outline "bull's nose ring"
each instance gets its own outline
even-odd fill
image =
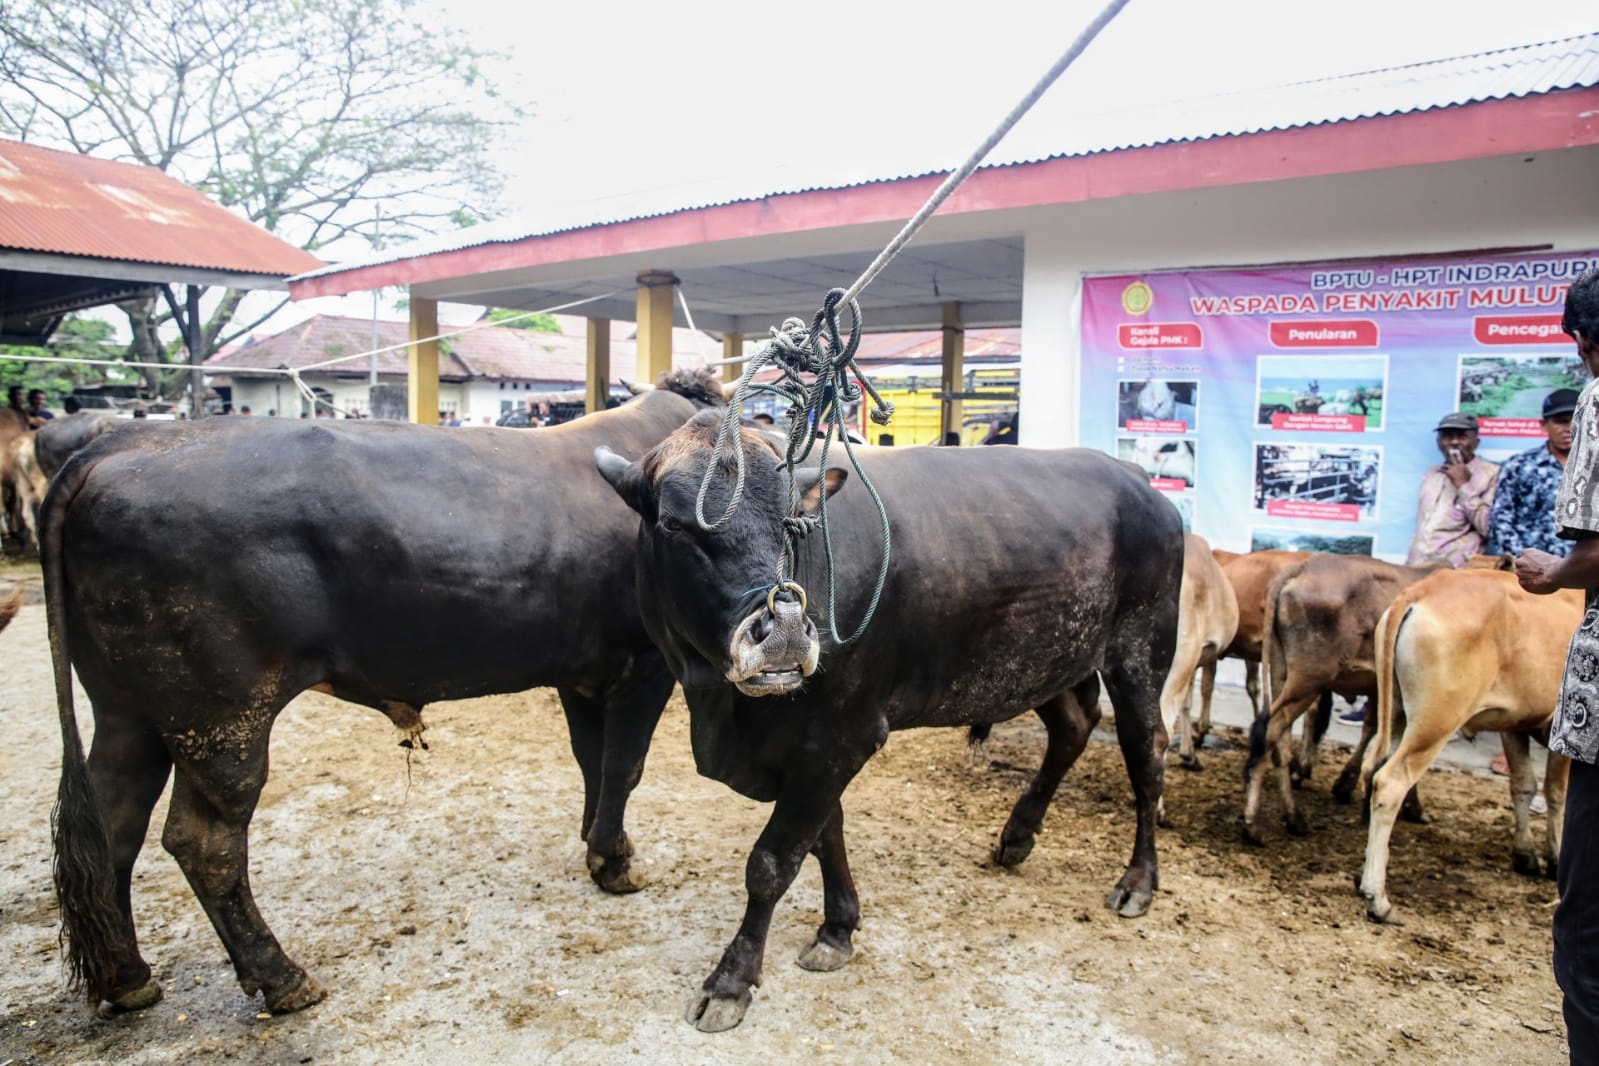
[[[803,587],[792,581],[783,581],[772,586],[768,593],[767,602],[768,612],[775,615],[776,598],[780,591],[789,591],[795,593],[799,598],[802,615],[806,613],[808,606],[808,597]]]

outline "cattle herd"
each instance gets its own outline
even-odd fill
[[[56,886],[71,983],[107,1010],[140,1010],[163,994],[138,948],[132,872],[158,797],[173,783],[162,843],[181,867],[247,991],[277,1014],[316,1004],[324,989],[285,952],[257,909],[248,878],[248,828],[266,779],[270,728],[289,699],[312,688],[385,714],[409,746],[424,746],[426,704],[551,685],[559,694],[586,790],[579,825],[593,882],[612,894],[641,889],[623,816],[674,682],[684,691],[697,770],[772,808],[746,862],[743,918],[687,1014],[705,1032],[739,1024],[761,979],[768,925],[808,854],[821,866],[822,921],[798,964],[813,971],[846,965],[861,912],[845,846],[843,791],[893,731],[926,726],[986,727],[1033,710],[1047,729],[1039,767],[1000,831],[993,859],[1011,867],[1027,858],[1061,780],[1084,749],[1108,694],[1134,803],[1131,858],[1105,901],[1123,917],[1142,916],[1155,900],[1168,737],[1183,767],[1199,770],[1218,659],[1243,659],[1255,719],[1240,806],[1244,839],[1265,845],[1266,780],[1276,777],[1287,832],[1307,832],[1294,792],[1308,782],[1335,695],[1370,701],[1360,744],[1331,789],[1371,825],[1359,887],[1373,921],[1393,917],[1384,877],[1394,818],[1424,818],[1414,786],[1456,730],[1502,732],[1515,814],[1513,868],[1526,875],[1553,874],[1566,764],[1551,755],[1545,779],[1550,837],[1540,855],[1528,826],[1535,781],[1527,739],[1546,738],[1567,641],[1582,613],[1578,594],[1529,597],[1494,557],[1469,570],[1408,568],[1358,556],[1210,550],[1136,466],[1087,450],[898,448],[861,451],[868,487],[839,469],[782,471],[781,444],[751,426],[724,436],[721,385],[704,372],[672,375],[627,405],[551,429],[447,431],[398,423],[223,419],[192,423],[67,423],[36,435],[4,423],[6,518],[39,542],[64,753],[54,832]],[[871,607],[885,544],[872,494],[893,517],[879,612],[856,641],[839,641]],[[94,741],[85,754],[73,708],[72,669],[92,703]],[[696,515],[721,515],[739,484],[728,523],[710,528]],[[17,611],[17,597],[0,603],[0,627]],[[1306,720],[1297,754],[1290,730]]]

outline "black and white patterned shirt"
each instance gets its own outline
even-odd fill
[[[1584,763],[1599,764],[1599,588],[1589,588],[1586,595],[1584,615],[1570,646],[1558,704],[1551,726],[1549,749]],[[1556,523],[1560,536],[1573,540],[1599,535],[1599,391],[1599,378],[1589,382],[1580,395],[1572,420],[1572,445],[1556,499]]]

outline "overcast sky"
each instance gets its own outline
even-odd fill
[[[507,94],[533,113],[502,154],[509,211],[537,218],[558,205],[594,201],[597,215],[644,194],[652,201],[689,205],[739,189],[752,195],[802,182],[844,183],[954,167],[989,132],[1103,5],[1079,0],[983,0],[979,3],[914,5],[876,0],[796,5],[724,0],[516,5],[497,0],[432,0],[440,21],[463,28],[477,46],[513,53],[494,73]],[[1260,0],[1133,0],[1016,131],[1012,143],[1036,143],[1086,117],[1237,90],[1318,78],[1573,36],[1599,29],[1599,4],[1592,0],[1345,0],[1325,4]]]

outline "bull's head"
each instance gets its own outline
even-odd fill
[[[686,687],[707,687],[725,680],[749,696],[780,695],[797,689],[817,668],[821,644],[802,589],[777,579],[785,547],[785,517],[816,514],[824,494],[833,495],[847,479],[844,471],[800,471],[794,479],[799,500],[792,501],[777,446],[766,434],[738,429],[737,445],[744,450],[746,477],[741,503],[722,527],[707,530],[696,518],[696,500],[708,463],[718,463],[703,510],[708,523],[719,520],[734,489],[736,469],[732,452],[714,455],[721,413],[712,409],[695,417],[634,464],[602,447],[594,453],[600,473],[642,518],[636,559],[639,602],[646,628]]]

